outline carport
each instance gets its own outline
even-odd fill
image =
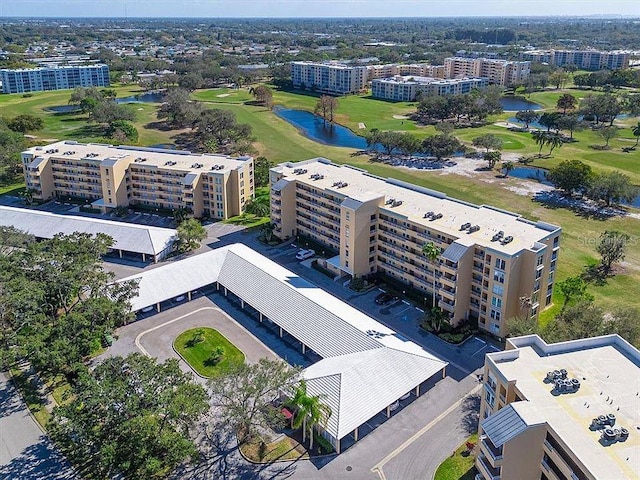
[[[259,322],[269,321],[275,325],[281,338],[287,333],[299,341],[303,353],[310,349],[322,358],[303,371],[308,390],[312,395],[321,395],[333,412],[322,434],[333,444],[339,454],[343,437],[350,435],[357,441],[360,436],[360,427],[382,411],[389,417],[393,406],[397,400],[409,393],[418,396],[422,393],[420,386],[440,373],[444,377],[447,363],[427,352],[418,345],[311,283],[242,244],[233,244],[121,280],[139,279],[139,294],[132,302],[134,311],[172,298],[212,284],[224,297],[232,297],[240,303],[240,307],[256,313]]]
[[[109,236],[115,240],[111,250],[120,258],[128,254],[133,254],[144,262],[149,259],[155,263],[162,259],[172,251],[176,233],[174,229],[147,226],[88,217],[65,215],[30,209],[0,206],[0,226],[11,226],[28,233],[39,239],[51,239],[57,234],[63,234],[68,235],[77,232],[95,235],[101,233]]]

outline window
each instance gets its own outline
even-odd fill
[[[505,276],[504,272],[499,271],[495,271],[494,274],[494,281],[501,283],[504,283],[505,281]]]
[[[485,399],[488,405],[492,408],[494,408],[495,400],[495,396],[491,391],[487,390],[486,389]]]
[[[536,265],[539,266],[543,264],[543,259],[544,259],[543,255],[541,255],[537,257],[537,261]]]
[[[345,217],[348,222],[350,219],[350,212],[348,211],[345,212]]]
[[[500,285],[494,283],[492,292],[497,295],[502,296],[504,291],[504,287]]]
[[[554,276],[553,272],[550,272],[548,276],[548,283],[552,283],[553,281],[553,274]]]
[[[541,278],[542,274],[542,270],[537,270],[536,273],[535,278],[536,280]]]
[[[495,267],[500,270],[505,270],[506,264],[506,263],[504,259],[496,258]]]
[[[350,234],[350,231],[348,226],[346,226],[345,229],[345,237],[348,238],[349,238]]]
[[[496,309],[501,309],[502,303],[502,298],[492,297],[492,306],[498,308]]]
[[[490,312],[490,318],[495,320],[500,321],[501,319],[501,312],[497,310],[493,309],[491,309]]]
[[[376,220],[376,216],[374,213],[373,215],[371,215],[370,219],[372,220],[370,221],[374,221]]]

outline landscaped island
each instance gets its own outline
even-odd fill
[[[246,357],[240,350],[215,329],[203,327],[186,330],[175,339],[173,346],[176,351],[198,375],[208,378],[216,377],[226,373],[235,366],[244,363]]]

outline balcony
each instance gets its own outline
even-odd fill
[[[491,462],[494,466],[499,467],[498,463],[502,460],[503,456],[503,452],[501,448],[496,447],[487,436],[483,435],[481,438],[481,447],[482,451],[486,453],[491,460]]]
[[[492,467],[487,461],[487,458],[481,453],[476,460],[476,465],[478,469],[487,480],[500,480],[501,469]]]

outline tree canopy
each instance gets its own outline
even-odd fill
[[[71,402],[54,410],[54,422],[51,429],[52,437],[67,446],[66,450],[79,464],[88,465],[93,475],[111,478],[121,475],[124,479],[156,479],[166,477],[179,463],[197,456],[197,448],[188,434],[195,423],[209,408],[206,389],[192,381],[192,376],[182,372],[176,359],[170,359],[158,365],[155,360],[139,354],[132,354],[127,357],[113,357],[105,360],[97,366],[93,372],[82,372],[73,388]]]

